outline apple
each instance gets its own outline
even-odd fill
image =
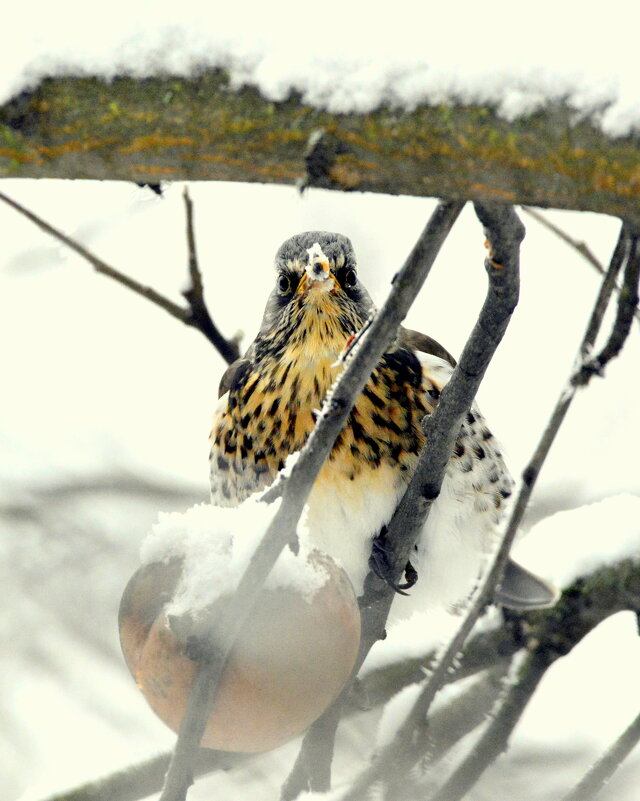
[[[322,566],[328,578],[310,600],[294,587],[263,587],[250,617],[237,638],[218,687],[201,745],[212,749],[243,752],[262,752],[275,748],[300,734],[335,700],[349,678],[356,659],[360,638],[360,615],[353,588],[345,572],[328,556],[314,550],[309,557],[310,564]],[[185,632],[185,619],[175,621],[166,613],[182,578],[183,560],[175,558],[169,561],[144,565],[134,573],[123,594],[119,616],[120,641],[127,666],[152,709],[172,729],[178,732],[197,668],[198,651],[215,648],[215,642],[203,642]],[[197,631],[208,630],[207,623],[224,614],[230,596],[221,596],[199,616]]]

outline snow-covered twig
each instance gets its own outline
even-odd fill
[[[397,330],[424,281],[443,242],[462,208],[463,203],[441,202],[436,208],[416,245],[396,278],[385,304],[350,354],[345,368],[325,402],[317,424],[283,486],[281,502],[263,538],[258,545],[229,605],[228,611],[216,624],[214,640],[217,644],[216,652],[208,660],[200,663],[160,801],[183,801],[188,788],[193,781],[193,764],[206,724],[216,688],[235,640],[249,614],[265,580],[283,548],[295,541],[297,524],[314,481],[332,447],[336,437],[344,425],[353,405],[382,354],[396,335]]]
[[[630,753],[640,741],[640,713],[629,726],[603,755],[590,769],[575,787],[561,801],[589,801],[596,796]]]
[[[183,323],[201,332],[214,346],[228,363],[238,358],[239,352],[237,342],[225,339],[214,324],[204,304],[202,281],[195,257],[195,247],[193,240],[191,201],[185,192],[185,201],[187,208],[187,229],[189,241],[191,286],[184,294],[189,306],[183,307],[175,303],[151,288],[140,283],[109,265],[78,242],[65,234],[5,194],[0,191],[0,199],[31,221],[38,227],[75,252],[91,264],[98,273],[108,277],[158,306]]]
[[[430,801],[459,801],[472,788],[484,771],[505,749],[510,736],[547,669],[554,659],[551,653],[539,650],[527,654],[507,694],[479,740],[473,747],[467,757],[434,796],[430,797]]]

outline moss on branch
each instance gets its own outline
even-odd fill
[[[0,107],[0,177],[43,177],[112,179],[154,183],[163,180],[231,180],[290,184],[306,177],[309,185],[340,189],[465,199],[496,199],[516,203],[596,211],[636,219],[640,218],[640,136],[611,140],[588,121],[574,122],[572,111],[560,105],[512,122],[500,119],[492,108],[477,106],[422,107],[410,112],[385,107],[369,114],[333,114],[305,105],[296,94],[280,104],[265,100],[253,87],[231,90],[225,72],[213,71],[188,79],[167,76],[144,79],[119,78],[109,83],[95,78],[64,77],[44,80],[33,90]],[[310,138],[320,129],[325,133],[309,145]]]

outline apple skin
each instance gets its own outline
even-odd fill
[[[222,676],[201,745],[212,749],[252,753],[267,751],[285,743],[304,731],[337,697],[350,675],[358,652],[360,637],[360,614],[352,586],[345,572],[329,557],[314,550],[309,560],[322,566],[328,573],[328,579],[309,602],[293,587],[263,588],[248,620],[236,641]],[[166,611],[180,581],[183,562],[175,558],[169,562],[145,565],[135,572],[124,591],[119,612],[120,641],[127,666],[154,712],[174,731],[178,731],[187,704],[197,665],[193,640],[175,633],[181,628],[168,619]],[[206,623],[224,613],[229,598],[223,596],[213,603],[198,622],[199,632],[206,628]],[[215,643],[208,643],[207,648],[215,648]]]

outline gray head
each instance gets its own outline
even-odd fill
[[[366,290],[358,280],[355,254],[350,239],[340,234],[321,231],[310,231],[298,234],[285,241],[277,251],[275,259],[276,283],[267,304],[259,337],[270,341],[291,339],[294,335],[309,343],[310,348],[320,349],[329,343],[340,351],[348,338],[360,329],[373,309],[373,304]]]

